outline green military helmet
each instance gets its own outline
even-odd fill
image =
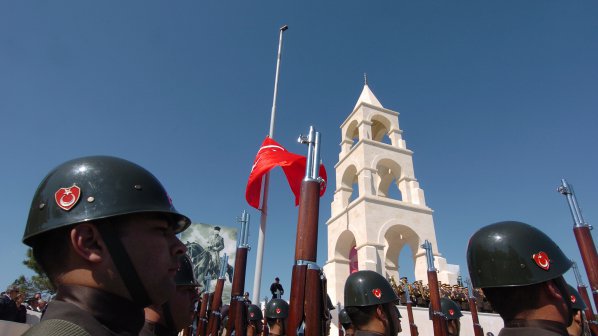
[[[277,318],[283,319],[288,317],[289,305],[285,300],[276,298],[269,301],[266,307],[265,314],[267,319],[268,318],[278,319]]]
[[[339,315],[339,319],[341,324],[344,325],[352,324],[352,322],[348,314],[344,308],[340,310]]]
[[[395,302],[399,299],[389,283],[383,276],[373,271],[366,270],[353,273],[348,277],[344,287],[344,303],[345,307],[358,306],[356,307],[384,304],[390,302]]]
[[[39,186],[33,198],[23,239],[25,244],[32,246],[34,238],[52,230],[78,223],[128,214],[141,213],[160,213],[165,214],[175,227],[177,233],[189,227],[190,219],[176,211],[169,196],[157,178],[145,169],[133,163],[123,159],[107,156],[91,156],[76,159],[63,163],[49,173]]]
[[[568,284],[567,283],[567,288],[569,292],[570,297],[571,307],[576,310],[585,310],[587,307],[585,303],[579,293],[575,288]]]
[[[441,298],[440,300],[441,310],[447,320],[451,320],[458,319],[463,316],[463,315],[459,306],[457,303],[450,299],[446,298]],[[429,309],[430,311],[430,316],[432,316],[432,310],[431,305]]]
[[[251,321],[262,320],[263,318],[261,308],[254,304],[252,304],[248,306],[248,320]]]
[[[199,286],[197,280],[193,271],[193,265],[190,257],[186,254],[179,255],[179,267],[175,275],[175,282],[177,286],[186,286],[184,285],[193,286]]]
[[[467,251],[468,268],[473,286],[479,288],[522,286],[540,283],[560,277],[571,267],[572,263],[561,250],[557,244],[541,231],[531,225],[514,221],[506,221],[492,224],[484,227],[479,230],[470,238]]]

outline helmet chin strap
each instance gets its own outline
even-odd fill
[[[565,326],[569,326],[573,320],[573,309],[571,305],[571,301],[567,298],[569,298],[569,293],[566,287],[565,281],[564,280],[562,276],[559,276],[561,277],[552,280],[554,284],[555,284],[563,299],[567,308],[567,313]]]
[[[169,303],[168,301],[162,305],[163,318],[167,328],[171,330],[175,330],[175,327],[173,318]]]
[[[388,329],[386,333],[386,335],[391,336],[396,336],[397,332],[398,332],[398,328],[396,328],[394,321],[391,314],[390,310],[388,309],[389,305],[390,304],[386,303],[382,305],[381,305],[383,310],[386,315],[388,323]]]
[[[100,233],[106,245],[119,274],[132,299],[132,301],[142,307],[146,307],[152,303],[150,298],[141,280],[138,275],[132,262],[121,241],[118,236],[118,233],[114,224],[110,222],[105,222],[100,225],[96,225],[96,227]]]

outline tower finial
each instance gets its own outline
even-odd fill
[[[367,78],[367,73],[364,72],[364,85],[368,86],[366,85],[368,85]]]

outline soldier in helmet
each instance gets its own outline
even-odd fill
[[[470,238],[467,253],[468,267],[473,286],[481,288],[492,307],[503,318],[505,326],[498,336],[523,335],[568,335],[566,328],[570,324],[572,316],[568,291],[562,275],[571,267],[572,263],[564,254],[555,242],[537,228],[521,222],[508,221],[492,224],[480,229]]]
[[[440,301],[441,307],[441,311],[443,314],[446,321],[447,325],[448,336],[459,336],[460,332],[460,319],[463,315],[462,316],[461,310],[458,304],[452,300],[447,298],[441,298]],[[432,309],[430,306],[429,310],[430,314],[430,318],[432,318]]]
[[[286,335],[286,318],[288,317],[289,307],[288,303],[282,299],[273,299],[268,302],[265,310],[265,314],[267,319],[267,323],[269,328],[269,335]]]
[[[198,293],[197,289],[199,285],[193,272],[193,267],[190,257],[185,254],[180,256],[179,261],[179,268],[175,276],[176,290],[175,295],[168,301],[161,305],[151,305],[145,309],[145,323],[140,335],[145,336],[149,336],[153,335],[162,336],[176,335],[184,328],[189,326],[193,319],[195,304],[198,298]]]
[[[344,308],[340,310],[339,315],[339,321],[343,328],[346,336],[353,336],[355,333],[355,329],[348,314]]]
[[[256,336],[261,334],[263,326],[262,321],[263,317],[261,309],[255,304],[250,304],[248,307],[248,313],[247,336]]]
[[[401,331],[401,327],[400,320],[401,316],[396,306],[399,299],[389,282],[381,275],[373,271],[358,271],[350,275],[345,283],[344,290],[345,309],[349,316],[356,330],[355,336],[379,335],[394,336]]]
[[[27,335],[63,335],[67,334],[90,335],[137,335],[144,324],[144,306],[165,303],[176,290],[174,278],[178,267],[178,257],[187,250],[175,235],[189,226],[190,220],[176,211],[163,186],[150,172],[131,162],[110,156],[91,156],[72,160],[62,164],[50,172],[40,184],[33,198],[23,239],[24,243],[32,247],[34,257],[57,289],[56,298],[49,304],[41,322],[28,331]]]
[[[578,291],[573,287],[567,283],[567,287],[570,295],[569,297],[571,305],[573,312],[573,318],[571,323],[568,327],[567,330],[570,336],[579,336],[588,334],[590,333],[584,333],[588,327],[586,318],[584,312],[586,306]]]

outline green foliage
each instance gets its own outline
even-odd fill
[[[36,293],[42,293],[44,296],[53,294],[55,290],[50,280],[37,263],[33,257],[32,250],[30,247],[27,251],[27,257],[22,263],[37,274],[28,279],[24,275],[20,275],[12,284],[18,286],[21,292],[25,294],[26,297],[32,296]]]

